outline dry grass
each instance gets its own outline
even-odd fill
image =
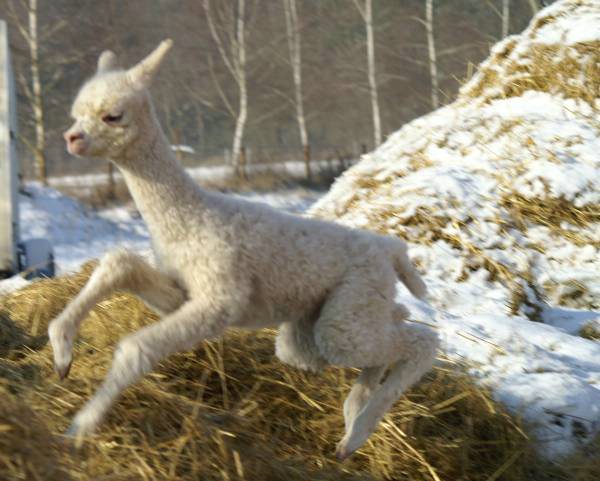
[[[566,238],[572,243],[579,246],[591,245],[600,249],[600,240],[585,235],[582,229],[596,223],[600,223],[600,205],[589,204],[578,208],[571,202],[563,198],[554,198],[549,196],[545,198],[526,198],[514,192],[502,197],[501,204],[509,213],[514,221],[516,227],[522,231],[526,231],[529,222],[547,227],[556,234]],[[564,224],[573,225],[575,229],[564,228]]]
[[[0,406],[0,479],[7,480],[55,481],[67,481],[71,479],[60,459],[66,455],[64,446],[57,436],[52,435],[38,415],[18,397],[12,394],[0,382],[0,395],[2,399]]]
[[[598,323],[589,322],[582,327],[579,331],[579,335],[584,338],[591,340],[600,341],[600,328]]]
[[[495,99],[521,96],[527,89],[554,94],[561,94],[567,97],[582,99],[593,105],[596,98],[600,96],[600,71],[597,66],[600,62],[600,42],[581,43],[567,47],[559,45],[532,44],[526,53],[526,57],[512,55],[514,50],[519,44],[514,38],[505,43],[505,48],[494,55],[480,68],[478,81],[467,85],[461,92],[461,98],[484,99],[488,102]]]
[[[294,179],[283,173],[272,170],[266,169],[261,171],[243,176],[232,173],[221,178],[208,180],[200,182],[202,186],[215,190],[237,192],[260,191],[273,191],[287,187],[294,183]]]
[[[310,180],[295,174],[287,173],[280,169],[264,169],[251,173],[245,177],[239,176],[232,173],[221,177],[198,179],[199,185],[210,190],[215,190],[225,192],[271,192],[283,189],[290,188],[328,189],[336,178],[343,172],[344,168],[341,164],[337,163],[329,168],[313,166],[313,174]],[[102,209],[112,206],[120,206],[133,202],[125,182],[121,179],[117,178],[112,189],[106,184],[95,185],[82,187],[77,185],[56,185],[59,191],[95,209]]]
[[[220,341],[208,342],[194,352],[174,355],[143,381],[127,391],[111,413],[98,435],[76,452],[60,434],[78,408],[88,399],[107,371],[114,343],[125,333],[156,318],[135,299],[119,294],[98,306],[87,321],[76,349],[76,357],[70,379],[60,384],[53,376],[50,348],[45,344],[27,342],[40,336],[50,320],[82,286],[94,265],[90,262],[80,274],[39,282],[0,300],[0,313],[11,328],[1,331],[3,344],[11,348],[0,357],[0,380],[4,402],[0,410],[0,478],[10,480],[24,479],[123,480],[195,480],[199,479],[298,480],[380,479],[443,480],[547,479],[548,466],[536,458],[521,422],[507,414],[492,398],[489,392],[473,383],[460,367],[443,362],[397,404],[365,447],[344,465],[333,459],[334,444],[342,434],[341,404],[355,374],[349,370],[329,369],[317,376],[282,366],[273,355],[273,331],[254,333],[233,332]],[[575,472],[582,473],[593,464],[588,458]],[[557,467],[557,479],[571,479]],[[581,480],[595,479],[586,475]]]
[[[591,0],[582,0],[563,4],[560,9],[552,13],[541,13],[534,18],[529,28],[520,35],[508,37],[495,47],[489,58],[480,65],[477,75],[462,88],[459,97],[464,101],[481,100],[488,102],[495,99],[521,96],[528,89],[583,100],[593,106],[600,95],[600,41],[590,41],[567,44],[561,41],[554,44],[547,43],[539,32],[550,24],[558,23],[557,29],[565,28],[559,24],[564,17],[581,15],[584,9],[592,10],[595,2]]]

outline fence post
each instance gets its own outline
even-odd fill
[[[0,19],[0,278],[13,274],[18,269],[17,250],[17,245],[19,238],[18,209],[18,164],[16,152],[17,123],[16,118],[16,100],[13,74],[11,66],[7,26],[4,21]]]

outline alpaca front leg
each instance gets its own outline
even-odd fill
[[[155,324],[148,326],[125,338],[120,342],[115,352],[112,367],[107,377],[97,392],[77,414],[67,434],[79,438],[93,432],[122,391],[152,369],[161,360],[175,352],[192,348],[202,340],[220,335],[229,320],[225,309],[207,308],[206,303],[189,301],[174,312]]]
[[[147,303],[164,312],[171,312],[183,303],[185,298],[185,292],[175,284],[173,280],[150,265],[141,257],[123,249],[119,249],[106,254],[102,259],[85,286],[58,317],[50,323],[48,331],[50,342],[53,349],[55,370],[61,379],[65,378],[69,372],[72,360],[72,348],[78,330],[83,319],[96,304],[118,289],[126,290],[138,295]]]

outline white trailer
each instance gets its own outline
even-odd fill
[[[16,137],[17,133],[15,84],[11,66],[7,27],[5,22],[0,19],[0,276],[6,276],[18,270],[18,254],[17,247],[19,239],[18,206],[18,165],[16,151]]]
[[[0,19],[0,279],[11,276],[23,270],[27,278],[39,275],[50,276],[54,275],[54,264],[50,243],[44,239],[31,239],[21,242],[19,228],[19,204],[18,200],[19,180],[19,166],[16,147],[17,132],[16,93],[10,57],[7,26],[4,21]]]

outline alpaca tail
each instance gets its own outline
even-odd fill
[[[406,250],[406,246],[403,242],[401,246],[396,245],[392,254],[393,266],[399,278],[412,294],[419,299],[424,300],[427,294],[427,288],[423,280],[408,256]]]

